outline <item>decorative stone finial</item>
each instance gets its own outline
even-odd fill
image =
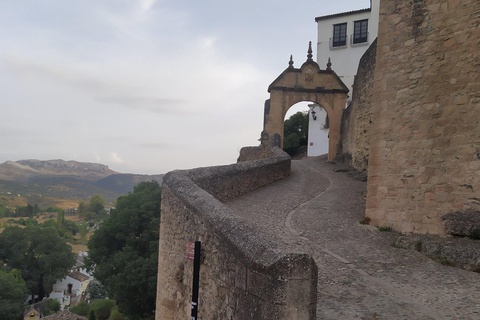
[[[331,68],[332,62],[331,64],[331,60],[329,56],[326,70],[332,70]]]
[[[309,41],[309,45],[307,57],[307,61],[312,61],[312,56],[313,58],[312,52],[311,41]]]
[[[293,63],[294,63],[293,59],[293,55],[291,55],[290,58],[289,64],[289,68],[293,68]]]

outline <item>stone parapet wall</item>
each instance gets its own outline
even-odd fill
[[[202,168],[184,171],[189,178],[200,187],[210,193],[218,200],[223,201],[230,199],[261,187],[286,177],[290,174],[290,164],[291,160],[290,156],[278,147],[272,147],[263,152],[265,155],[271,157],[261,159],[254,161],[242,161],[237,164]],[[253,148],[247,147],[241,150]],[[253,147],[262,149],[264,147]]]
[[[370,145],[371,109],[374,74],[376,62],[376,56],[377,42],[375,40],[361,58],[353,87],[353,94],[352,101],[342,115],[341,142],[341,152],[340,156],[356,169],[362,171],[368,169],[368,164]]]
[[[290,173],[290,158],[279,149],[273,152],[278,155],[272,158],[245,162],[227,166],[203,168],[185,171],[172,171],[165,176],[162,188],[162,211],[160,233],[159,264],[156,319],[186,319],[190,317],[191,305],[193,262],[185,259],[185,247],[187,242],[202,241],[202,251],[200,278],[199,307],[199,319],[315,319],[317,284],[317,269],[314,261],[309,255],[285,253],[279,250],[275,242],[260,231],[248,221],[238,216],[220,201],[242,194],[284,177]]]
[[[241,148],[240,152],[239,157],[236,162],[242,162],[269,158],[277,156],[279,151],[279,148],[272,148],[261,145],[262,146],[255,146],[245,147]]]
[[[446,232],[442,218],[449,213],[467,211],[480,213],[480,0],[416,0],[388,1],[382,0],[380,6],[380,17],[375,78],[373,93],[371,144],[366,215],[374,225],[388,225],[401,232],[409,232],[441,234]]]

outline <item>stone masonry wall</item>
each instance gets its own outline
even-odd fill
[[[382,0],[380,6],[380,18],[372,113],[371,149],[368,172],[368,190],[366,215],[374,225],[388,225],[401,232],[409,232],[441,234],[446,232],[442,218],[450,213],[468,212],[469,220],[472,212],[479,215],[480,199],[480,0],[414,0],[392,1]]]
[[[262,146],[243,147],[240,151],[239,157],[236,162],[242,162],[256,160],[264,159],[272,157],[275,157],[275,154],[270,147],[268,147],[261,145]]]
[[[199,308],[198,319],[315,319],[317,272],[314,260],[308,255],[281,252],[273,241],[221,203],[219,199],[228,199],[287,176],[290,171],[290,157],[277,148],[275,157],[256,161],[249,161],[227,166],[203,168],[185,171],[172,171],[165,176],[162,188],[162,212],[160,232],[159,264],[156,319],[186,319],[190,317],[191,305],[193,262],[184,258],[186,242],[202,241],[202,253],[200,275]]]
[[[348,160],[349,164],[361,171],[367,170],[368,166],[370,143],[370,130],[372,122],[371,117],[371,108],[375,66],[376,64],[376,58],[377,42],[375,40],[361,58],[353,86],[353,94],[352,101],[342,116],[341,143],[341,157]]]

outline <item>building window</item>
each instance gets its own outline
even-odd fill
[[[354,29],[353,44],[368,42],[368,19],[364,19],[366,20],[362,20],[356,21],[354,23]]]
[[[335,24],[333,27],[333,39],[332,46],[335,47],[344,46],[346,45],[347,29],[347,23],[344,23],[340,24]]]

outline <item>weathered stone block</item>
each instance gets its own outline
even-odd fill
[[[477,237],[480,237],[480,211],[470,210],[463,211],[458,211],[447,214],[442,217],[444,228],[446,232],[454,235],[467,236],[471,236],[477,234]]]

